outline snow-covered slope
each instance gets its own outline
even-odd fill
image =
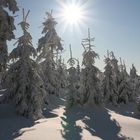
[[[15,115],[14,109],[9,105],[0,105],[0,140],[57,140],[112,140],[139,140],[140,136],[140,120],[135,112],[136,108],[132,103],[128,105],[124,105],[117,107],[108,106],[105,108],[101,107],[87,108],[82,109],[78,107],[73,108],[68,111],[64,110],[64,106],[60,106],[59,108],[55,109],[49,113],[46,112],[45,115],[46,118],[38,120],[34,124],[32,120],[28,119]]]

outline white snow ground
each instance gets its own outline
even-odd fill
[[[33,123],[32,120],[28,119],[15,115],[14,108],[10,105],[0,104],[0,140],[66,140],[122,140],[140,140],[140,119],[138,119],[138,115],[135,113],[136,109],[135,105],[131,104],[127,105],[122,105],[116,108],[109,105],[105,108],[101,107],[87,108],[82,109],[78,107],[73,108],[68,111],[64,111],[64,106],[60,106],[59,108],[55,109],[49,113],[43,114],[48,118],[41,119]]]

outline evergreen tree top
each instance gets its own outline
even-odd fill
[[[122,61],[121,57],[120,60],[120,66],[119,66],[122,77],[126,78],[127,76],[128,78],[128,74],[126,70],[126,66],[124,61]]]
[[[104,60],[106,64],[109,64],[110,62],[110,54],[108,50],[107,51],[107,56],[103,56],[106,58]]]
[[[29,27],[29,23],[26,22],[28,21],[26,21],[30,11],[29,10],[25,16],[24,8],[23,10],[23,21],[18,24],[21,26],[21,27],[23,31],[23,36],[19,37],[18,40],[14,45],[18,44],[17,47],[18,48],[13,49],[13,50],[10,54],[10,59],[25,58],[25,59],[30,57],[31,56],[35,57],[36,56],[36,52],[32,44],[32,38],[30,34],[27,30]]]
[[[91,38],[90,34],[90,30],[88,28],[88,38],[83,39],[82,41],[82,45],[84,49],[83,58],[83,63],[82,64],[86,66],[89,66],[94,64],[95,62],[95,58],[99,58],[99,56],[94,50],[93,52],[93,47],[94,47],[96,46],[91,43],[94,41],[94,38]]]
[[[132,68],[130,70],[130,75],[133,79],[134,78],[138,77],[136,68],[135,68],[134,64],[132,64]]]
[[[107,56],[103,56],[105,57],[104,61],[106,65],[104,69],[106,70],[104,72],[105,76],[111,76],[112,74],[112,69],[110,55],[110,53],[107,49]]]
[[[92,44],[95,39],[96,38],[91,38],[90,31],[88,28],[88,37],[82,40],[82,45],[84,48],[85,49],[83,50],[90,51],[93,49],[91,48],[96,46]]]
[[[115,52],[110,52],[111,58],[111,62],[113,69],[117,72],[119,72],[118,61],[115,56],[114,53]]]
[[[41,37],[38,42],[38,46],[37,50],[40,54],[39,55],[38,60],[41,60],[43,58],[47,58],[48,54],[52,53],[51,54],[51,56],[54,57],[58,51],[62,51],[63,49],[61,42],[62,41],[60,37],[57,34],[56,29],[55,31],[55,26],[57,23],[53,17],[52,16],[52,9],[51,12],[47,12],[46,15],[47,13],[47,19],[46,19],[44,23],[43,21],[43,29],[42,34],[45,34],[45,36]]]
[[[52,14],[52,9],[51,12],[46,12],[47,18],[46,20],[45,18],[45,21],[43,23],[44,28],[43,29],[42,34],[46,34],[49,30],[54,30],[55,28],[55,26],[57,23],[53,17]]]
[[[77,62],[77,66],[79,63],[78,59],[74,58],[72,55],[71,43],[70,45],[69,45],[70,51],[70,57],[68,61],[67,62],[71,67],[75,67],[74,66]]]
[[[118,61],[115,56],[113,51],[111,51],[110,54],[112,62],[116,63],[117,65]]]

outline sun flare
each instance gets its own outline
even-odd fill
[[[58,17],[61,32],[63,33],[67,31],[78,33],[82,33],[82,29],[87,26],[87,24],[89,20],[89,4],[86,0],[86,2],[74,0],[72,1],[68,0],[70,1],[59,0],[58,3],[60,6],[57,13],[57,19]]]
[[[81,22],[83,17],[83,13],[81,8],[80,7],[80,6],[72,4],[72,5],[65,6],[63,10],[62,16],[66,23],[67,22],[69,24],[74,25],[72,24],[77,24]]]

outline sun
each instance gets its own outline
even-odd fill
[[[74,31],[81,31],[81,28],[83,28],[87,21],[87,7],[86,3],[81,3],[81,1],[78,2],[78,1],[73,2],[69,1],[65,2],[67,1],[60,0],[62,1],[59,1],[60,6],[58,11],[57,16],[60,22],[61,30],[62,28],[61,32],[65,32],[68,28],[68,30],[73,32]]]
[[[80,6],[79,6],[75,4],[70,4],[72,5],[65,6],[62,13],[62,17],[65,22],[67,22],[67,24],[74,25],[74,24],[78,24],[82,21],[83,17],[83,12]]]

